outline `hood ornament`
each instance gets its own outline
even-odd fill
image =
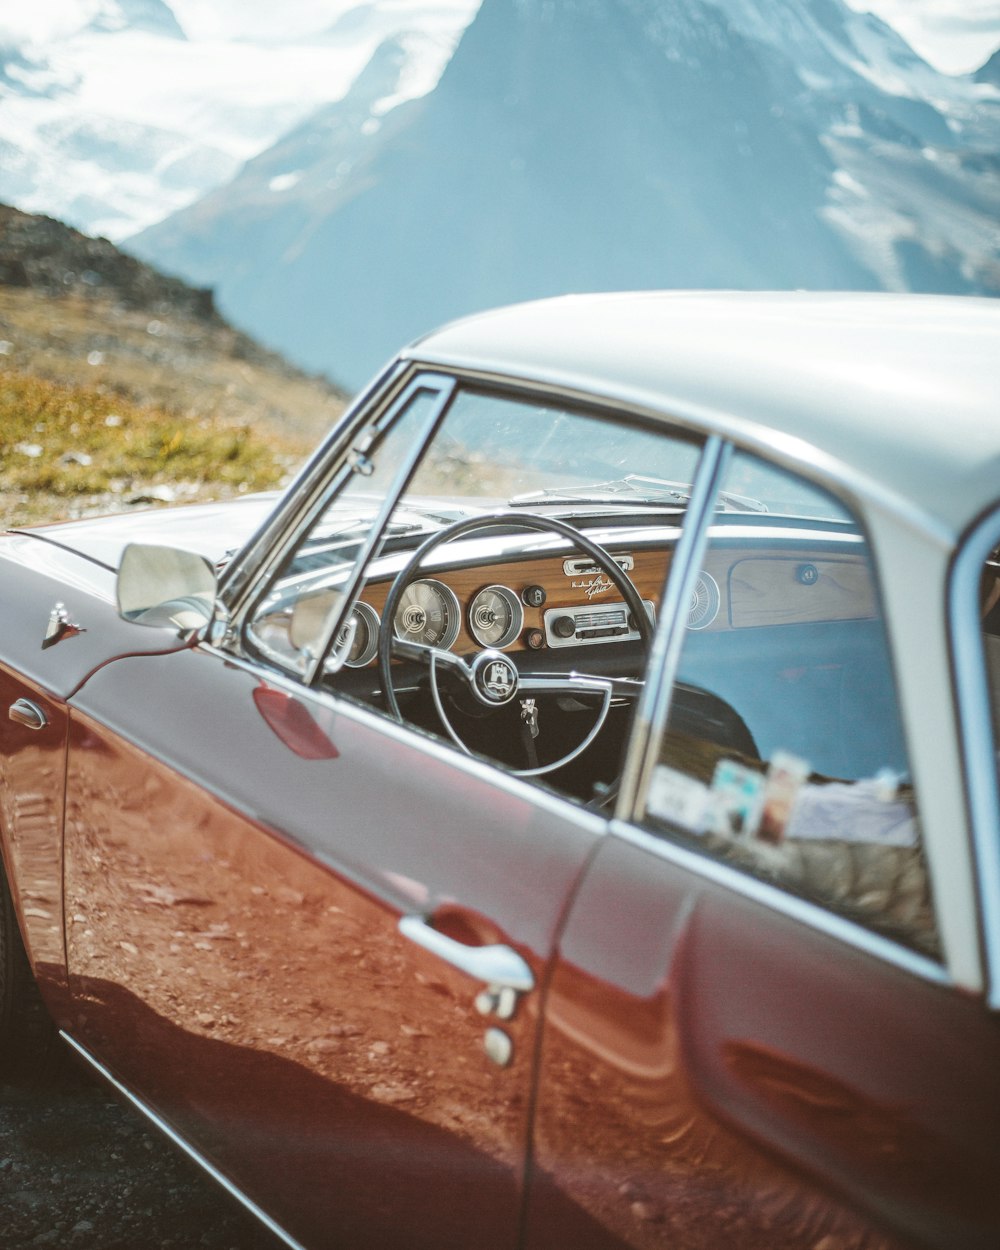
[[[84,626],[71,622],[64,604],[60,602],[54,606],[50,612],[42,644],[43,650],[65,639],[86,631]]]

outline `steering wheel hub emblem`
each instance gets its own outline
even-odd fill
[[[487,705],[498,706],[510,702],[515,696],[518,686],[518,675],[516,667],[508,657],[496,650],[487,650],[480,653],[473,662],[471,667],[476,693]]]

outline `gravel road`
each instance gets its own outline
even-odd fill
[[[0,1085],[0,1245],[6,1250],[43,1246],[80,1250],[276,1250],[281,1244],[178,1150],[147,1125],[142,1116],[68,1060],[56,1076],[40,1085]]]

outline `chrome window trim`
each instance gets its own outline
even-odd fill
[[[386,489],[386,494],[347,580],[339,613],[327,623],[326,633],[305,675],[306,684],[312,685],[322,675],[329,650],[343,622],[349,619],[363,576],[371,558],[382,540],[384,531],[414,469],[422,457],[456,390],[456,382],[440,375],[417,374],[377,426],[378,438],[383,438],[423,392],[437,393],[437,400],[425,418],[420,433],[414,436],[413,443]],[[324,507],[328,499],[343,487],[353,470],[346,459],[338,476],[328,492],[321,497],[320,508]]]
[[[351,478],[353,471],[349,460],[353,441],[368,425],[381,439],[422,392],[436,393],[437,399],[391,483],[349,579],[345,585],[341,610],[329,624],[326,638],[308,664],[302,680],[311,685],[321,671],[331,642],[352,608],[360,578],[399,496],[456,389],[455,379],[442,374],[419,372],[408,379],[388,403],[377,407],[373,414],[362,412],[343,438],[328,470],[316,473],[302,501],[296,501],[291,522],[283,528],[276,516],[272,528],[277,536],[257,564],[253,576],[247,579],[237,606],[232,607],[228,635],[241,652],[246,650],[243,636],[255,608],[281,564],[320,515],[331,497]]]
[[[687,848],[668,838],[655,835],[624,821],[615,820],[609,825],[608,833],[665,859],[682,869],[791,918],[811,929],[819,931],[884,962],[889,963],[932,984],[953,989],[955,984],[944,965],[823,907],[786,891],[725,862]]]
[[[60,1029],[59,1036],[106,1082],[124,1098],[164,1135],[291,1250],[307,1250],[302,1244],[288,1233],[272,1218],[155,1111],[121,1082],[83,1046],[68,1033]]]
[[[453,380],[446,374],[429,371],[388,370],[381,380],[384,385],[362,395],[341,418],[283,493],[275,509],[241,553],[227,567],[219,589],[233,620],[241,619],[261,583],[314,519],[335,479],[344,472],[353,443],[366,426],[381,427],[398,413],[417,379],[424,379],[428,388],[445,387],[453,390]]]
[[[312,497],[317,477],[325,478],[321,467],[332,454],[337,461],[347,452],[349,442],[367,414],[383,411],[404,384],[410,370],[398,362],[394,362],[363,389],[340,416],[282,493],[274,509],[235,557],[227,563],[220,577],[219,592],[230,614],[241,610],[246,596],[251,593],[269,553],[290,524],[297,530],[300,514]]]
[[[617,817],[636,819],[644,804],[661,737],[666,725],[682,649],[687,635],[688,607],[700,571],[716,500],[733,446],[712,436],[704,446],[698,464],[689,501],[671,562],[660,605],[658,621],[646,666],[647,680],[638,704],[632,734],[628,743],[616,811]]]
[[[398,372],[386,371],[391,393],[382,395],[368,414],[361,412],[350,433],[361,427],[364,415],[383,414],[415,380],[427,377],[454,390],[463,385],[478,386],[499,395],[530,401],[548,400],[577,408],[599,418],[617,413],[703,444],[686,521],[693,518],[696,507],[704,509],[699,525],[683,526],[678,552],[685,530],[692,534],[684,579],[696,576],[713,512],[711,507],[729,456],[735,450],[746,451],[800,476],[841,500],[869,533],[869,512],[894,517],[905,529],[939,545],[950,538],[932,516],[865,475],[857,473],[795,436],[778,435],[759,423],[677,398],[633,392],[607,393],[595,378],[593,391],[558,379],[492,372],[462,362],[416,354],[402,359]],[[683,640],[686,615],[676,608],[661,611],[649,669],[656,674],[639,702],[615,814],[622,821],[636,818],[651,773],[657,724],[666,724],[670,687],[664,665],[671,647],[676,647],[675,666]],[[768,900],[793,901],[800,919],[854,936],[854,943],[872,947],[888,957],[925,967],[925,959],[817,906],[805,904],[746,875],[745,881],[761,886]],[[364,718],[404,742],[417,742],[444,760],[458,758],[447,743],[439,743],[353,703],[339,700],[336,708]],[[495,765],[463,757],[463,766],[479,770],[523,796],[525,784],[534,800],[548,799],[558,811],[579,817],[591,814],[575,803],[511,777]],[[682,578],[668,578],[665,593],[683,605]],[[246,667],[273,680],[276,672],[247,660]],[[894,681],[899,689],[896,650],[889,642]],[[937,979],[952,984],[937,964],[927,960]],[[287,677],[289,689],[300,692],[307,688],[292,676]],[[325,474],[318,489],[322,491],[333,475]],[[636,828],[637,836],[662,841]],[[318,456],[318,464],[330,453],[325,447]],[[281,535],[281,523],[273,522],[271,529]],[[297,533],[303,528],[299,509]],[[230,663],[237,657],[221,652]],[[342,456],[350,445],[345,437]],[[327,698],[329,692],[312,690]]]
[[[976,868],[981,940],[985,956],[987,1002],[992,1010],[1000,1009],[1000,821],[997,767],[997,743],[993,740],[991,702],[986,676],[986,662],[978,610],[978,591],[983,565],[989,552],[1000,542],[1000,508],[981,520],[962,543],[952,564],[948,593],[948,616],[954,681],[956,687],[967,802]]]

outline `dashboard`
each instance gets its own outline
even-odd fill
[[[511,556],[509,538],[494,541],[493,559],[484,559],[491,540],[456,543],[408,586],[395,613],[394,632],[398,638],[465,654],[486,648],[517,652],[566,651],[595,644],[635,642],[640,635],[614,584],[590,559],[564,545],[556,554]],[[877,613],[876,595],[865,555],[841,534],[818,530],[790,535],[787,528],[769,535],[762,527],[721,527],[704,560],[688,610],[688,629],[721,632],[764,626],[872,619]],[[672,558],[677,530],[619,535],[590,532],[629,576],[654,621]],[[361,668],[374,662],[392,575],[369,577],[356,604],[354,637],[348,665]]]

